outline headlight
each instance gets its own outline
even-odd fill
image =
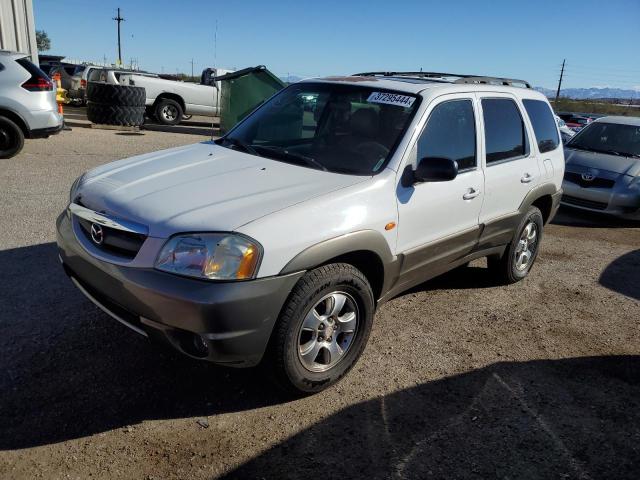
[[[73,183],[70,190],[69,195],[69,203],[73,203],[77,195],[78,190],[82,183],[86,174],[87,173],[84,173],[78,177]]]
[[[262,254],[262,247],[255,241],[240,234],[204,233],[179,235],[170,238],[163,247],[155,263],[157,269],[176,274],[212,280],[241,280],[255,278]]]

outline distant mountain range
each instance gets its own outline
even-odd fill
[[[597,98],[634,99],[640,98],[640,91],[628,89],[610,88],[593,88],[574,88],[562,89],[560,93],[560,97],[566,97],[574,99],[593,99]],[[555,97],[556,90],[539,87],[533,87],[548,97]]]
[[[295,83],[303,79],[303,77],[301,77],[294,75],[291,75],[287,76],[280,76],[279,79],[286,83]]]

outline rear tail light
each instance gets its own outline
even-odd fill
[[[36,92],[43,91],[52,91],[54,88],[54,84],[46,74],[29,60],[28,57],[17,58],[16,62],[30,74],[30,78],[20,86],[26,90]]]
[[[85,79],[81,79],[80,83],[81,87],[82,88],[86,88],[87,86],[87,81]]]
[[[20,86],[25,89],[29,91],[53,91],[53,82],[47,78],[39,77],[32,77]]]

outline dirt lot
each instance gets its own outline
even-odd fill
[[[527,280],[507,288],[493,283],[481,261],[416,288],[380,307],[366,354],[340,385],[313,397],[292,401],[280,397],[257,371],[227,370],[160,352],[93,306],[70,284],[57,261],[53,220],[66,205],[68,188],[75,177],[90,167],[135,154],[203,140],[206,129],[196,124],[160,132],[123,133],[85,128],[74,110],[68,114],[74,129],[47,140],[30,141],[19,158],[2,162],[0,173],[0,333],[0,478],[182,478],[207,479],[227,475],[236,478],[566,478],[640,478],[640,227],[564,210],[547,229],[537,264]]]

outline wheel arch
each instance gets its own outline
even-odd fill
[[[25,122],[20,115],[11,110],[4,108],[0,108],[0,116],[3,116],[11,120],[19,126],[26,138],[30,136],[30,131]]]
[[[166,99],[170,99],[175,101],[180,104],[184,114],[186,108],[184,100],[180,95],[174,93],[168,92],[163,92],[157,96],[154,102],[154,107],[156,107],[161,100]]]
[[[362,230],[326,240],[307,248],[291,259],[280,272],[281,275],[307,270],[331,263],[348,263],[362,272],[368,280],[372,288],[376,300],[382,297],[389,288],[392,280],[397,277],[397,271],[400,263],[392,253],[386,240],[381,233],[371,230]]]
[[[552,218],[555,209],[559,200],[558,189],[553,183],[545,183],[531,190],[524,199],[519,210],[522,215],[532,206],[536,206],[541,211],[543,218],[543,223],[546,225]]]

